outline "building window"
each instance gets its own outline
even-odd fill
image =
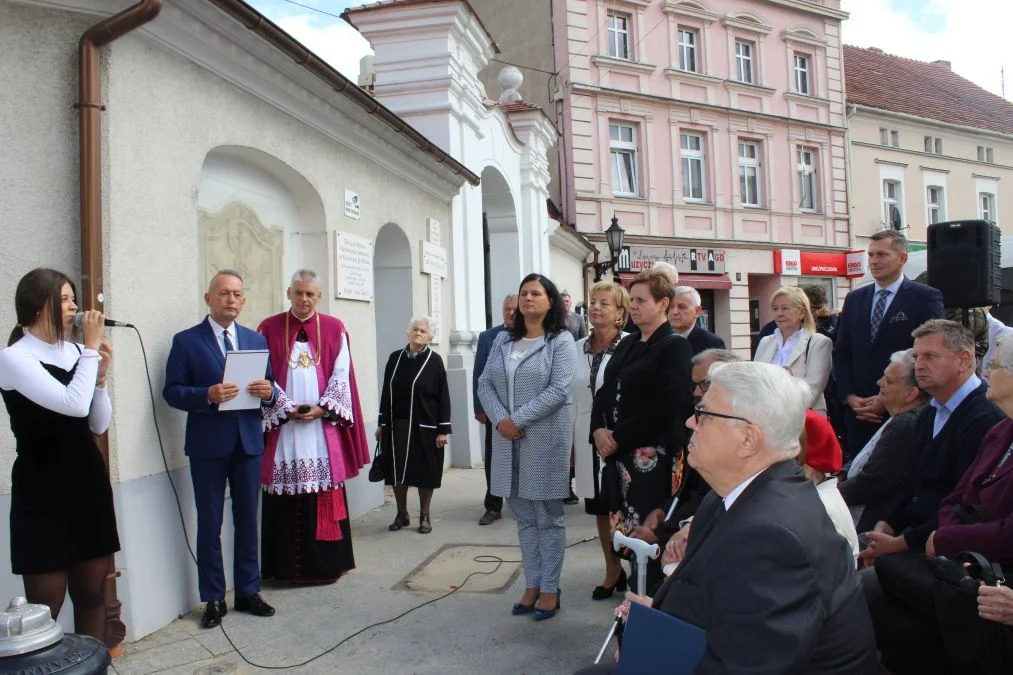
[[[758,144],[751,142],[738,142],[739,154],[739,174],[741,203],[745,206],[760,206],[759,148]]]
[[[889,130],[885,128],[879,128],[880,136],[880,144],[885,146],[889,144]]]
[[[990,163],[994,163],[994,149],[990,147],[986,148],[986,162],[992,164]]]
[[[753,47],[752,43],[740,41],[736,41],[735,44],[737,71],[738,81],[751,84],[754,82],[753,67]]]
[[[797,152],[797,169],[799,180],[800,198],[799,207],[804,210],[815,210],[819,209],[818,188],[818,176],[816,160],[816,150],[808,147],[798,147]]]
[[[697,49],[697,39],[698,35],[696,31],[680,28],[678,32],[679,68],[686,71],[694,72],[698,72]]]
[[[924,151],[927,153],[933,153],[933,137],[929,136],[924,136]]]
[[[795,87],[797,93],[805,95],[811,95],[810,56],[802,54],[794,54],[794,63]]]
[[[935,224],[943,221],[944,217],[944,189],[939,186],[931,186],[927,188],[928,225]]]
[[[680,135],[681,151],[681,159],[683,190],[683,196],[685,200],[701,201],[705,199],[704,181],[705,169],[705,161],[703,139],[701,135],[690,133],[684,133]]]
[[[943,154],[942,142],[942,138],[934,138],[934,146],[935,154],[939,155]]]
[[[610,140],[610,155],[612,179],[612,190],[615,195],[634,196],[639,195],[637,171],[637,147],[636,130],[633,126],[621,124],[609,124]]]
[[[900,182],[893,180],[883,180],[882,200],[883,208],[883,222],[892,228],[899,230],[902,222],[900,194],[901,194]]]
[[[890,143],[892,147],[899,147],[899,130],[890,130]]]
[[[943,146],[941,138],[929,136],[924,136],[924,151],[927,153],[940,155],[943,154]]]
[[[979,218],[984,220],[995,221],[995,194],[983,192],[979,194]]]
[[[628,15],[612,12],[608,12],[608,54],[612,57],[625,60],[630,60],[631,56],[629,46],[629,24],[630,18]]]
[[[985,161],[985,146],[977,146],[977,159],[980,163]]]

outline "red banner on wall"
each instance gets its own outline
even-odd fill
[[[865,271],[864,251],[857,251],[846,253],[806,252],[795,249],[781,249],[774,251],[774,270],[776,274],[792,276],[836,276],[854,278],[863,276]]]

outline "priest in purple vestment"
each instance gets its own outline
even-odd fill
[[[293,277],[287,293],[291,310],[265,319],[257,330],[267,338],[271,364],[277,382],[294,408],[286,423],[266,431],[261,480],[265,492],[262,510],[262,578],[297,583],[330,583],[355,566],[354,562],[344,483],[355,476],[371,459],[365,433],[347,332],[341,320],[315,311],[321,295],[316,273],[300,269]]]

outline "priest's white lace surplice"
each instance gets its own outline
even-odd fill
[[[269,491],[275,494],[292,494],[315,493],[333,488],[330,462],[323,424],[331,422],[319,417],[309,423],[293,419],[281,427],[279,440],[275,456],[272,482]],[[325,391],[321,397],[316,368],[313,364],[314,356],[310,342],[296,342],[290,354],[286,393],[296,409],[302,405],[322,405],[339,415],[343,422],[352,423],[349,377],[350,361],[346,336],[342,335],[341,346]],[[307,363],[307,359],[301,359],[303,352],[307,352],[309,367],[301,367],[299,363]]]

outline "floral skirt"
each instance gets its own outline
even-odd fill
[[[639,448],[629,453],[623,453],[615,461],[618,485],[619,505],[610,515],[611,529],[629,536],[636,527],[642,524],[645,517],[652,511],[663,506],[664,502],[673,495],[673,455],[677,454],[662,446],[649,446]]]

